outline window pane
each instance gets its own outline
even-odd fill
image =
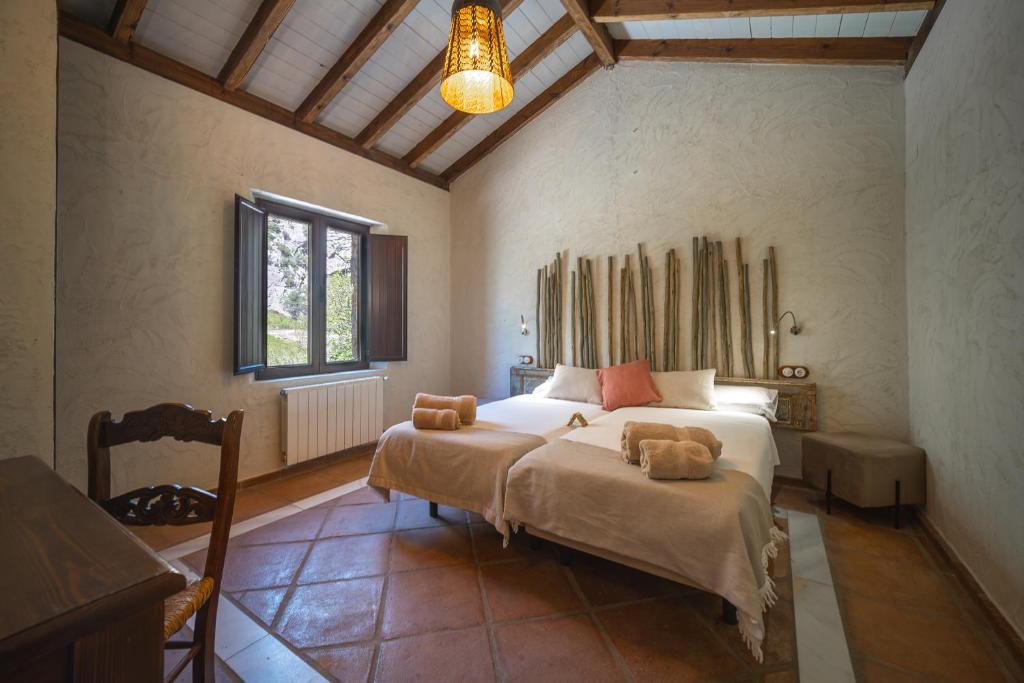
[[[305,365],[310,363],[309,350],[309,273],[311,224],[271,214],[268,218],[267,295],[267,366]]]
[[[327,232],[326,349],[327,363],[358,361],[360,354],[358,329],[359,276],[358,269],[360,248],[359,235],[335,228],[329,228]]]

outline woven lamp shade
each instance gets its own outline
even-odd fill
[[[501,18],[501,10],[496,0],[456,0],[452,10],[452,23],[440,89],[441,97],[455,109],[472,114],[484,114],[494,112],[508,105],[513,97],[513,86]]]

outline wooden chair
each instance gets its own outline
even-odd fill
[[[185,404],[165,403],[140,411],[126,413],[120,422],[112,421],[110,412],[99,412],[91,418],[88,434],[88,496],[121,522],[130,525],[182,525],[212,521],[212,531],[203,577],[165,601],[164,627],[165,649],[187,649],[187,654],[166,679],[171,682],[193,660],[193,682],[214,681],[216,613],[237,485],[239,446],[244,413],[240,410],[231,412],[225,419],[213,420],[210,411],[196,410]],[[194,441],[221,447],[217,494],[190,486],[166,485],[146,487],[110,498],[110,447],[129,443],[155,441],[164,437],[189,442]],[[184,626],[195,615],[194,637],[191,641],[169,642],[170,637]]]

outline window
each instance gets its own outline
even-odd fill
[[[271,379],[366,368],[370,360],[405,360],[406,238],[397,236],[370,235],[366,226],[336,217],[265,200],[253,203],[236,196],[235,277],[235,373],[255,372],[258,379]]]

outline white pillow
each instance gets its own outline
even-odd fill
[[[716,370],[712,369],[693,371],[659,372],[651,373],[658,392],[662,397],[662,401],[650,403],[651,407],[682,408],[704,410],[711,410],[715,408],[714,381]]]
[[[597,370],[593,369],[573,367],[557,364],[553,376],[547,381],[551,383],[547,390],[546,397],[550,398],[598,404],[602,404],[601,388],[597,376]]]
[[[542,398],[548,397],[548,394],[553,383],[553,377],[549,377],[545,381],[538,385],[531,393],[533,395]]]
[[[761,415],[771,421],[777,421],[776,414],[778,395],[777,390],[754,386],[717,385],[714,390],[716,406],[720,410],[729,410],[745,412]]]

